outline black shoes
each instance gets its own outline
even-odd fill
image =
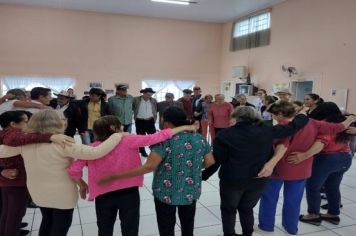
[[[300,215],[299,220],[299,221],[310,224],[317,226],[320,226],[321,225],[322,219],[320,215],[316,218],[314,218],[308,219],[304,218],[304,215]]]
[[[304,218],[304,215],[300,215],[299,220],[299,221],[310,224],[317,226],[320,226],[322,221],[322,220],[330,223],[335,225],[339,225],[340,221],[340,217],[339,216],[335,216],[329,217],[331,216],[320,215],[316,218],[308,219]]]
[[[321,215],[321,219],[335,225],[339,225],[340,221],[340,217],[339,216],[327,217],[323,215]]]
[[[24,222],[22,222],[20,226],[20,228],[24,228],[28,226],[28,223]]]
[[[21,229],[20,232],[20,236],[24,236],[29,234],[31,232],[29,230],[25,230]]]

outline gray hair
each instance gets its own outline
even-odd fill
[[[15,96],[12,98],[8,100],[12,100],[16,99],[17,100],[21,100],[21,98],[25,98],[26,96],[26,94],[24,90],[17,88],[13,89],[11,89],[7,91],[7,94],[12,94]]]
[[[257,123],[262,121],[261,115],[253,108],[249,106],[240,106],[236,108],[235,108],[233,112],[231,113],[231,117],[235,119],[237,123],[238,122],[248,122]]]

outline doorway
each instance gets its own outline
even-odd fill
[[[292,100],[295,101],[301,101],[303,102],[305,96],[313,92],[313,88],[314,82],[312,81],[292,81],[291,83],[290,81],[290,86],[292,94]]]

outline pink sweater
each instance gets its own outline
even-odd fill
[[[139,186],[143,186],[143,176],[134,177],[122,180],[115,181],[108,185],[102,186],[97,186],[97,181],[108,174],[126,171],[141,166],[141,162],[139,152],[139,147],[143,147],[161,142],[171,138],[172,136],[172,129],[166,129],[151,135],[133,135],[125,136],[120,142],[115,149],[105,156],[99,159],[90,161],[78,160],[73,163],[68,169],[68,172],[72,179],[79,180],[82,176],[82,171],[85,166],[88,166],[88,181],[89,199],[90,201],[94,200],[97,196],[110,192],[131,187]],[[97,146],[101,142],[95,142],[92,146]]]

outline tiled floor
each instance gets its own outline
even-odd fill
[[[311,236],[333,236],[337,235],[350,236],[356,235],[356,164],[354,163],[343,179],[341,187],[344,207],[341,211],[341,223],[337,226],[323,222],[321,227],[312,226],[302,223],[299,224],[299,234]],[[203,182],[203,192],[197,206],[197,210],[195,220],[195,236],[213,236],[222,235],[221,224],[221,219],[219,205],[218,180],[216,174],[207,182]],[[71,236],[97,236],[97,230],[94,203],[80,200],[77,209],[75,209],[72,226],[68,235]],[[155,212],[151,190],[152,173],[145,176],[145,186],[140,189],[141,203],[140,235],[158,235]],[[32,230],[32,236],[37,236],[41,218],[39,210],[29,209],[25,217],[24,221],[29,223],[29,229]],[[286,235],[281,226],[281,199],[277,211],[275,235],[278,236]],[[121,235],[120,230],[120,224],[118,220],[115,226],[115,235]],[[302,205],[302,213],[306,211],[306,203],[304,198]],[[176,226],[177,235],[180,235],[179,221]],[[238,221],[236,227],[237,232],[242,232]],[[255,218],[259,208],[255,207]]]

